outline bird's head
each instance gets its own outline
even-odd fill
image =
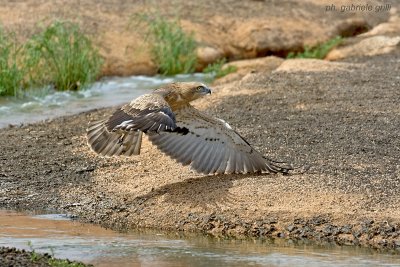
[[[208,94],[211,94],[211,89],[202,83],[198,82],[181,82],[183,83],[178,83],[180,89],[179,92],[182,98],[187,101],[189,102],[195,100],[204,96]]]
[[[211,93],[211,89],[202,83],[198,82],[176,82],[169,85],[161,89],[156,90],[161,93],[166,92],[165,98],[170,105],[179,106],[183,104],[188,103],[204,96]]]

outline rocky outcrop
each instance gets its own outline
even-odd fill
[[[345,42],[342,46],[336,48],[329,53],[326,57],[327,60],[337,60],[357,56],[371,56],[389,53],[393,51],[400,46],[400,11],[396,8],[392,8],[390,12],[391,14],[390,18],[387,22],[379,24],[369,31]]]
[[[341,12],[340,7],[347,5],[349,1],[340,0],[320,1],[311,0],[303,1],[298,0],[280,1],[240,1],[226,0],[210,2],[177,0],[172,3],[166,0],[154,2],[137,2],[112,0],[107,2],[97,1],[62,0],[55,2],[40,0],[26,0],[22,1],[7,1],[0,6],[0,20],[4,27],[16,31],[20,39],[25,39],[37,30],[37,24],[45,24],[58,19],[71,20],[79,23],[84,31],[92,36],[105,60],[103,75],[125,75],[140,74],[153,75],[158,70],[151,60],[148,43],[144,40],[143,26],[132,21],[133,15],[155,12],[168,18],[179,17],[183,28],[188,32],[193,32],[198,43],[199,71],[211,62],[223,57],[233,60],[246,59],[270,55],[284,56],[290,51],[299,51],[306,45],[314,45],[327,40],[337,35],[350,36],[364,32],[372,28],[382,31],[377,25],[387,22],[389,16],[388,12]],[[365,1],[357,1],[358,6],[364,4],[379,5],[381,1]],[[331,6],[336,6],[336,11],[330,10]],[[393,27],[393,23],[388,22]]]

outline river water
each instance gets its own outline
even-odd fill
[[[382,253],[370,249],[346,246],[326,245],[318,245],[308,242],[265,239],[248,239],[244,240],[222,239],[200,235],[184,235],[180,233],[169,233],[157,231],[134,231],[126,233],[120,233],[90,224],[83,224],[73,220],[62,214],[32,215],[0,210],[0,246],[10,246],[29,250],[34,249],[38,252],[46,252],[60,258],[67,258],[93,264],[97,266],[177,266],[211,267],[216,266],[369,266],[400,266],[400,256]]]
[[[176,81],[199,81],[203,82],[210,79],[210,75],[200,74],[177,75],[172,77],[158,76],[151,77],[143,76],[117,77],[107,77],[98,82],[94,83],[90,88],[76,92],[55,92],[48,88],[28,91],[25,97],[19,99],[12,97],[0,97],[0,129],[9,125],[18,125],[22,123],[29,123],[66,115],[70,115],[97,108],[108,107],[119,105],[129,102],[134,98],[142,94],[150,92],[154,89],[162,85]]]

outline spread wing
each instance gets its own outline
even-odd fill
[[[294,168],[288,164],[282,166],[277,162],[271,160],[264,157],[258,152],[252,148],[248,142],[244,139],[225,122],[223,120],[212,118],[202,113],[191,106],[188,106],[175,112],[177,127],[175,130],[169,132],[149,133],[149,139],[154,144],[162,151],[184,165],[190,164],[193,169],[201,173],[208,174],[239,173],[269,172],[276,173],[278,172],[285,173]]]
[[[89,146],[97,153],[105,156],[122,155],[128,156],[140,154],[141,141],[143,132],[145,133],[150,132],[171,131],[176,128],[175,120],[175,116],[168,104],[160,95],[154,94],[145,94],[114,112],[110,118],[106,120],[90,122],[87,131],[87,138]]]
[[[106,126],[107,120],[102,120],[89,123],[87,131],[87,140],[89,145],[95,152],[104,156],[123,155],[127,156],[136,155],[140,154],[141,143],[142,139],[142,132],[133,130],[129,131],[118,131],[113,132],[108,131]]]

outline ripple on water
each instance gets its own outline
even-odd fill
[[[12,108],[9,106],[0,106],[0,114],[9,114],[11,112]]]

